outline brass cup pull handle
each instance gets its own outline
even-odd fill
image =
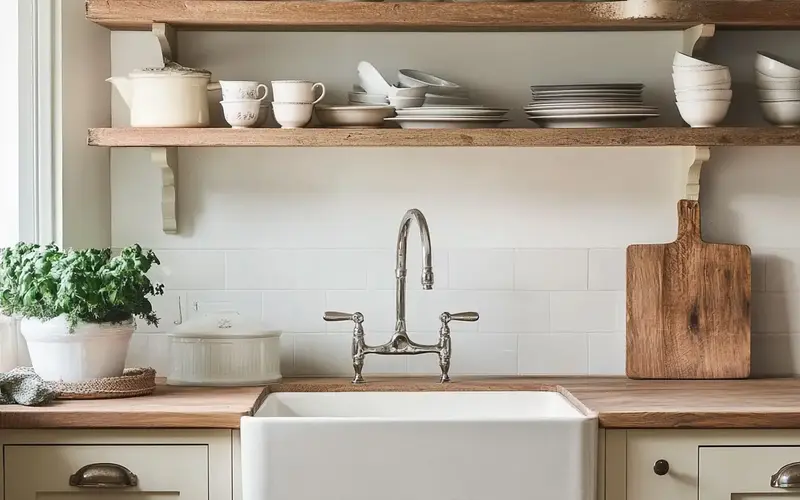
[[[94,463],[83,466],[76,472],[70,476],[69,481],[70,486],[82,488],[99,488],[114,489],[134,487],[138,485],[138,480],[137,476],[124,466],[111,463]]]
[[[771,477],[770,486],[774,488],[788,489],[793,488],[800,488],[800,462],[795,462],[783,466],[773,475]]]

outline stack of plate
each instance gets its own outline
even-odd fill
[[[524,109],[529,119],[542,127],[551,128],[578,128],[623,127],[635,126],[644,119],[659,116],[657,107],[644,106],[642,99],[643,84],[635,83],[612,83],[610,84],[554,85],[535,86],[531,87],[533,99]]]
[[[509,110],[504,108],[495,108],[479,106],[429,106],[424,107],[397,109],[397,116],[392,118],[385,118],[389,122],[395,122],[405,129],[452,129],[475,128],[491,128],[496,127],[501,123],[507,121],[505,117]]]

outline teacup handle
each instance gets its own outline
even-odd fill
[[[265,89],[264,90],[264,94],[263,96],[259,98],[257,97],[258,100],[262,100],[266,98],[268,96],[269,92],[269,88],[264,84],[259,84],[257,87],[257,91],[256,96],[261,88]]]
[[[319,83],[315,83],[312,87],[312,91],[314,91],[314,89],[319,88],[321,89],[321,94],[314,102],[313,100],[313,104],[315,104],[321,101],[324,97],[326,93],[325,87],[324,84],[317,82]]]

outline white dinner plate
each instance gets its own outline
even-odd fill
[[[455,107],[422,107],[420,108],[406,108],[397,110],[397,116],[402,117],[428,116],[451,117],[502,117],[508,113],[510,109],[498,108],[487,108]]]
[[[502,118],[464,117],[449,117],[445,118],[435,117],[397,117],[393,118],[386,118],[385,121],[390,122],[397,122],[401,128],[408,129],[455,129],[478,128],[493,128],[509,120]]]
[[[563,90],[614,90],[618,89],[631,90],[638,90],[644,88],[644,84],[638,83],[608,83],[606,84],[580,84],[558,85],[540,85],[530,86],[531,90],[540,91],[554,90],[558,91]]]
[[[555,117],[529,117],[528,119],[534,122],[544,128],[623,128],[627,127],[638,126],[638,123],[648,118],[657,117],[657,114],[645,115],[589,115],[578,114]]]
[[[553,110],[526,111],[526,114],[531,117],[538,117],[584,115],[641,115],[658,116],[657,109],[626,108],[622,107],[620,108],[577,108]]]

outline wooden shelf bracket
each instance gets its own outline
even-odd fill
[[[159,168],[161,172],[162,178],[161,206],[162,210],[162,226],[164,233],[171,234],[177,234],[178,230],[177,215],[177,191],[178,169],[178,161],[177,148],[173,147],[155,147],[150,148],[152,164]]]
[[[713,24],[700,24],[687,29],[683,33],[683,52],[688,55],[692,56],[700,52],[704,49],[708,42],[714,35],[716,31],[716,26]]]
[[[178,50],[176,30],[170,25],[165,23],[152,23],[152,32],[158,40],[160,46],[163,62],[165,66],[170,62],[176,62]]]
[[[703,165],[710,160],[710,148],[705,146],[693,146],[685,149],[685,165],[687,165],[687,174],[685,188],[685,195],[683,199],[699,201],[700,187],[700,178]]]

